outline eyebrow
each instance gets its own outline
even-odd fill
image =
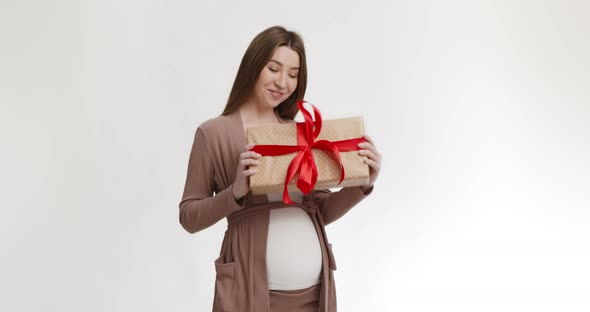
[[[280,62],[273,59],[272,59],[269,61],[275,62],[282,66],[283,64]],[[299,70],[301,68],[297,67],[293,67],[290,69],[295,69]]]

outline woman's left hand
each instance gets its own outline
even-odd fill
[[[370,173],[369,184],[363,186],[363,190],[367,190],[372,187],[379,174],[381,166],[381,154],[377,150],[373,141],[368,135],[362,136],[368,141],[357,144],[361,149],[357,152],[362,156],[368,157],[364,159],[364,162],[369,165]]]

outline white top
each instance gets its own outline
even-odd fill
[[[286,208],[271,209],[270,214],[267,245],[267,272],[269,289],[288,290],[308,288],[321,282],[322,256],[319,238],[310,216],[300,207],[284,207]],[[301,203],[304,195],[300,192],[289,192],[292,201]],[[282,193],[266,194],[270,202],[282,201]]]

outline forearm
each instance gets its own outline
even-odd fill
[[[373,188],[372,185],[370,188],[357,186],[358,187],[346,187],[337,192],[331,193],[324,193],[318,200],[318,205],[324,221],[324,225],[327,225],[337,220],[344,215],[357,204],[372,192]]]
[[[244,206],[244,198],[237,200],[234,197],[231,186],[213,196],[200,199],[195,199],[187,198],[183,199],[179,205],[179,220],[184,229],[190,233],[195,233],[209,227],[233,212],[242,209]]]

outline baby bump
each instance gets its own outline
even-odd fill
[[[287,208],[271,209],[270,214],[267,244],[267,253],[266,258],[269,289],[288,290],[308,288],[321,282],[322,258],[321,247],[317,232],[309,215],[299,207],[285,207]]]

